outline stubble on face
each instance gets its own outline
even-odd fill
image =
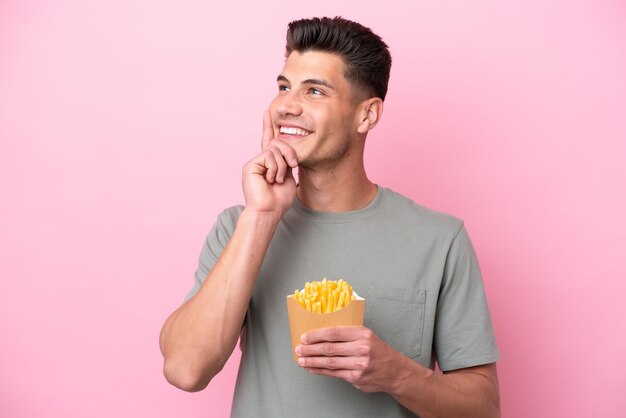
[[[286,86],[291,96],[286,103],[281,101],[286,93],[280,93],[275,100],[276,125],[294,125],[312,131],[311,138],[303,138],[301,142],[296,140],[293,145],[298,155],[300,167],[314,171],[328,170],[340,164],[342,160],[349,158],[353,140],[352,136],[354,128],[351,126],[356,103],[350,82],[345,77],[345,64],[342,58],[332,53],[309,51],[302,53],[295,51],[288,58],[282,73],[278,78],[279,86]],[[322,97],[317,98],[308,94],[312,87],[318,87],[323,92]],[[288,143],[291,138],[284,138]]]
[[[323,155],[317,155],[313,152],[303,157],[298,163],[299,167],[300,167],[314,171],[331,168],[335,166],[348,155],[349,147],[349,141],[344,141],[337,147],[327,154]]]

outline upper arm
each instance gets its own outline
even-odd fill
[[[477,257],[465,228],[461,226],[451,243],[446,258],[437,302],[433,348],[441,370],[456,370],[477,365],[494,363],[500,357],[495,339],[492,323]]]
[[[496,363],[487,364],[447,371],[443,373],[448,376],[453,376],[460,378],[473,385],[490,400],[499,411],[500,400],[499,391],[499,386],[497,374]]]
[[[498,381],[497,376],[496,362],[488,364],[470,367],[453,370],[442,372],[445,374],[453,375],[454,374],[464,373],[473,374],[477,374],[497,384]]]
[[[198,265],[195,275],[194,286],[186,295],[185,301],[191,299],[199,290],[218,260],[233,234],[237,223],[238,218],[244,208],[241,206],[235,206],[227,209],[220,213],[217,219],[206,238],[204,244],[200,253]]]

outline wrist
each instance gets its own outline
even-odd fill
[[[405,356],[400,354],[395,373],[396,378],[391,383],[388,393],[397,400],[405,397],[416,389],[424,385],[427,379],[428,379],[435,373],[431,369],[424,367]]]
[[[282,213],[278,211],[273,210],[269,211],[265,210],[259,210],[246,206],[242,212],[240,216],[240,221],[259,226],[260,227],[270,227],[274,228],[280,221],[282,217]]]

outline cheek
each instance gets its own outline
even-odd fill
[[[329,132],[335,132],[342,123],[340,114],[337,111],[337,109],[329,108],[322,111],[312,112],[312,115],[318,126],[318,128],[323,127],[324,131]]]
[[[349,115],[345,115],[339,116],[339,113],[336,113],[329,118],[329,125],[334,133],[342,136],[343,137],[350,134],[353,126],[353,119]]]

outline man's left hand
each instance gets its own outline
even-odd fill
[[[340,378],[350,383],[360,390],[366,392],[391,392],[400,377],[401,371],[399,365],[403,356],[389,345],[376,336],[373,331],[366,327],[340,326],[313,330],[302,335],[300,345],[296,347],[296,353],[299,357],[298,364],[311,373]]]

